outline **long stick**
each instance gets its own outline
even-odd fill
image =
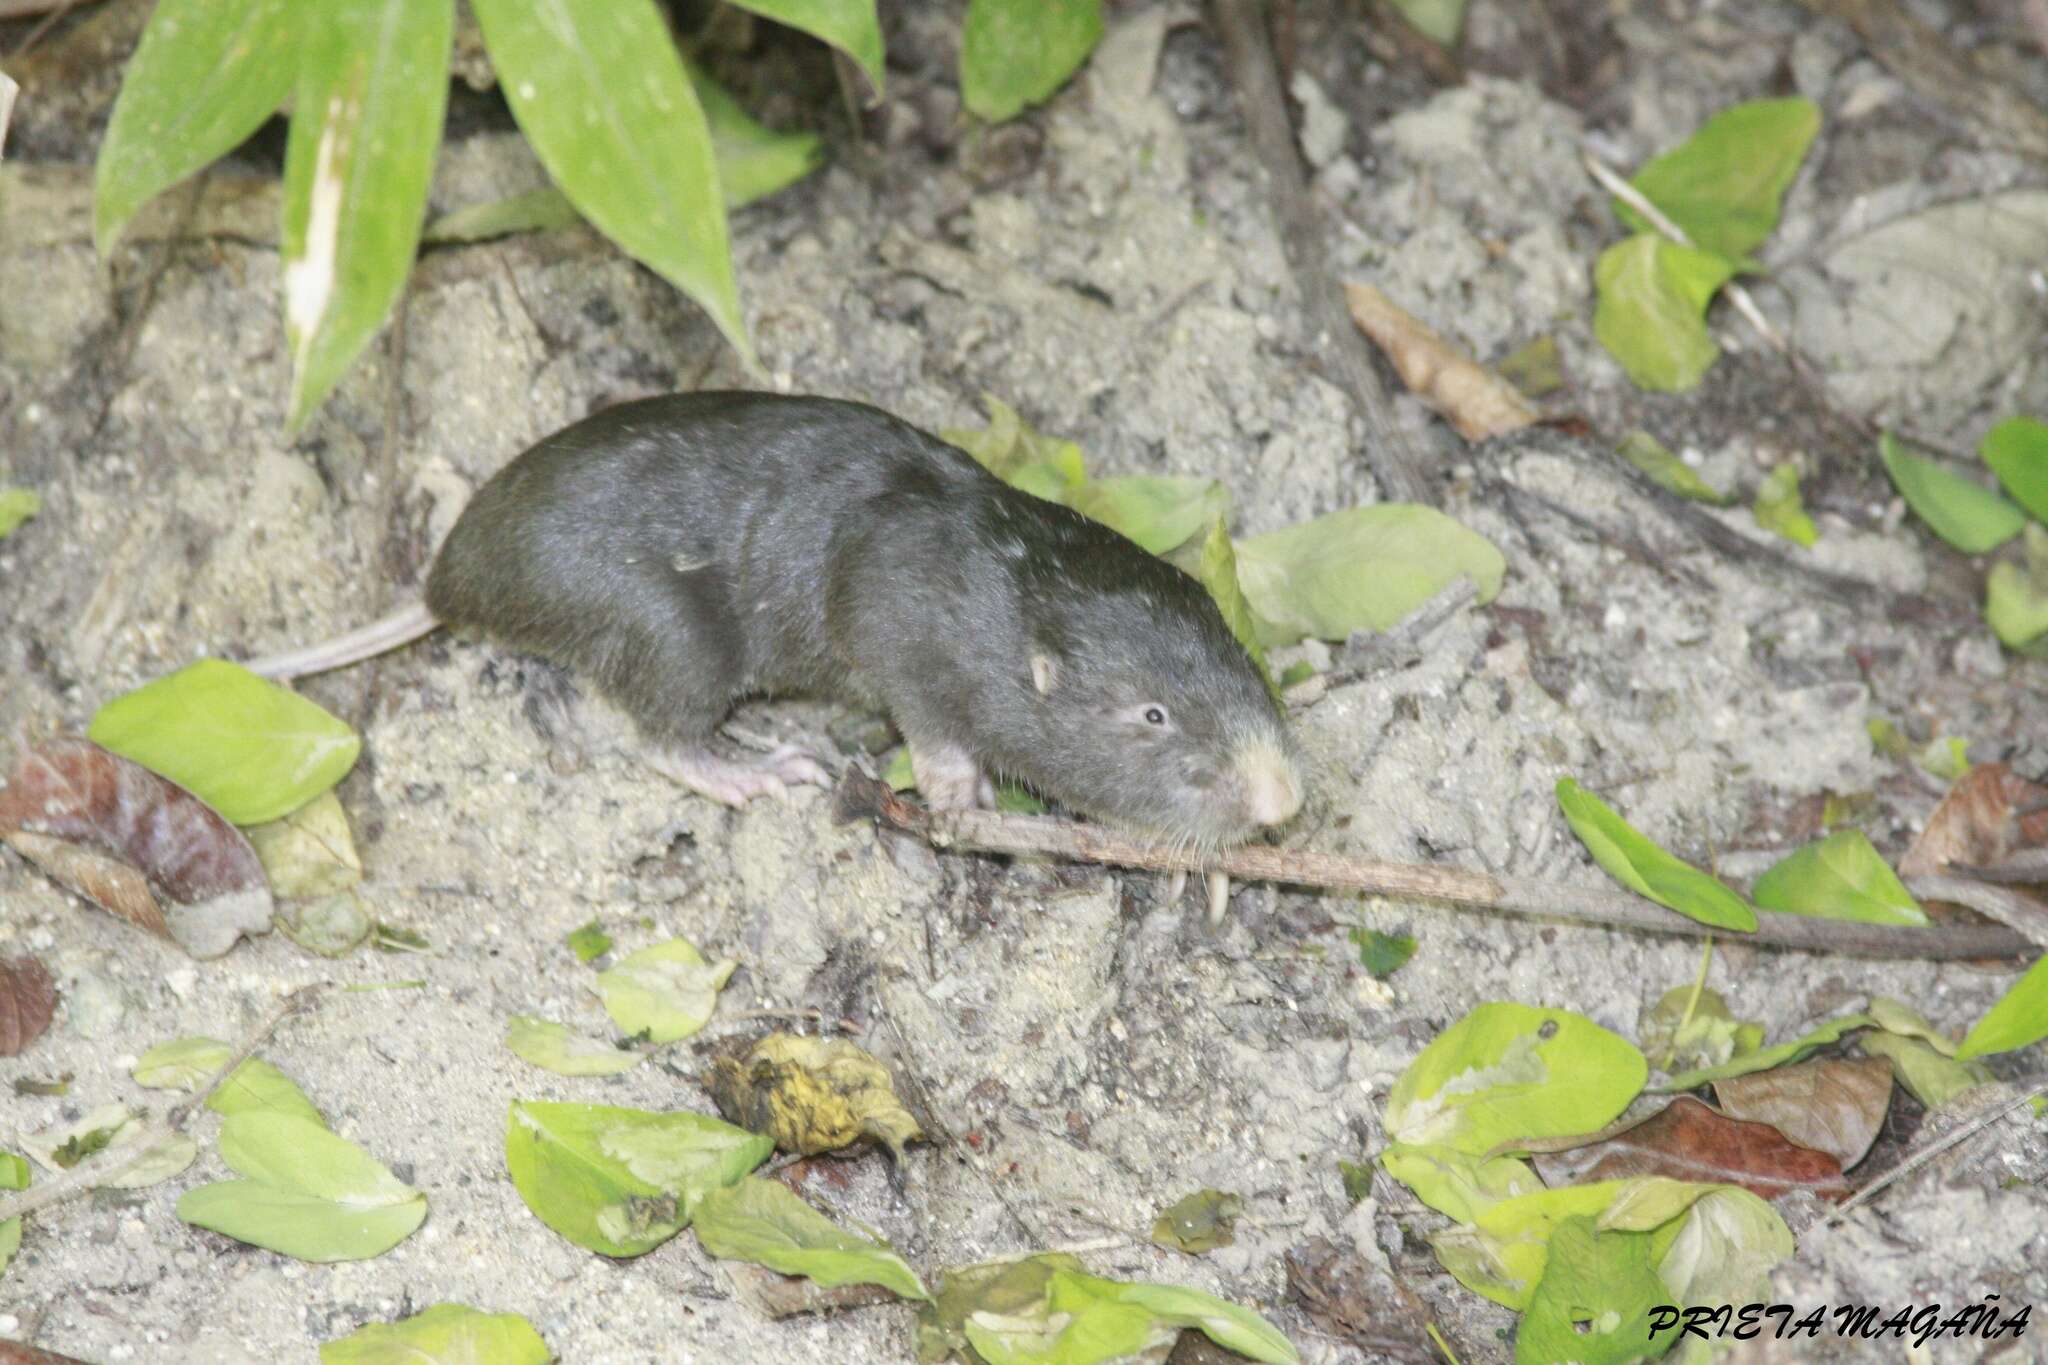
[[[1006,854],[1044,854],[1076,861],[1168,871],[1220,872],[1232,878],[1443,902],[1500,912],[1565,920],[1586,925],[1730,940],[1855,956],[1922,959],[2011,958],[2040,952],[2027,938],[2001,925],[1918,927],[1852,923],[1758,909],[1757,931],[1746,935],[1702,924],[1619,889],[1522,882],[1511,885],[1487,874],[1456,868],[1389,862],[1292,848],[1245,846],[1208,855],[1145,844],[1098,826],[1046,818],[977,811],[932,811],[903,800],[877,780],[850,770],[835,792],[835,812],[842,821],[865,819],[923,838],[936,847]]]

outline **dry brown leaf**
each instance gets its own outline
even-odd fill
[[[48,1351],[23,1343],[0,1340],[0,1365],[87,1365],[77,1358]]]
[[[1545,1183],[1551,1187],[1638,1176],[1665,1176],[1680,1180],[1740,1185],[1763,1198],[1772,1199],[1796,1189],[1806,1189],[1821,1197],[1840,1200],[1851,1192],[1835,1156],[1794,1143],[1769,1125],[1732,1119],[1691,1096],[1683,1096],[1646,1119],[1595,1135],[1588,1143],[1566,1154],[1537,1156],[1532,1160]]]
[[[1286,1253],[1285,1266],[1289,1287],[1316,1324],[1339,1340],[1380,1356],[1403,1362],[1429,1362],[1437,1359],[1428,1339],[1429,1316],[1422,1302],[1389,1273],[1318,1235]]]
[[[2002,763],[1976,765],[1950,789],[1897,867],[1901,876],[1910,877],[1940,873],[1951,864],[1982,868],[1998,864],[2017,851],[2048,846],[2048,789],[2015,775]]]
[[[196,958],[225,954],[241,934],[268,932],[273,901],[258,858],[246,838],[197,797],[138,765],[85,740],[63,738],[21,751],[8,785],[0,791],[0,838],[65,886],[129,921],[169,937]]]
[[[0,958],[0,1057],[17,1056],[47,1029],[55,1009],[57,988],[48,970],[37,958],[26,956],[9,960]]]
[[[1893,1082],[1892,1063],[1883,1056],[1857,1058],[1821,1058],[1717,1082],[1714,1089],[1722,1112],[1734,1119],[1767,1123],[1798,1145],[1832,1154],[1846,1171],[1862,1160],[1880,1131],[1890,1105]]]
[[[1356,325],[1381,349],[1409,389],[1447,419],[1465,440],[1477,442],[1524,428],[1539,420],[1542,413],[1514,386],[1477,363],[1371,285],[1349,282],[1345,286],[1349,309]]]

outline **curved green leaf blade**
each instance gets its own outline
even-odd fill
[[[778,1182],[749,1176],[705,1195],[694,1211],[692,1225],[701,1244],[713,1256],[761,1265],[785,1275],[803,1276],[826,1288],[855,1283],[876,1284],[904,1298],[926,1300],[932,1297],[909,1265],[885,1243],[845,1231]]]
[[[298,51],[313,10],[292,0],[158,0],[125,73],[95,167],[94,238],[97,251],[106,256],[137,211],[158,194],[233,149],[275,113],[292,88],[298,68]]]
[[[1910,454],[1889,430],[1880,437],[1880,455],[1889,475],[1909,507],[1943,540],[1965,553],[1978,554],[1990,551],[2018,534],[2027,521],[2023,511],[1996,493],[1929,460]]]
[[[1687,142],[1647,163],[1631,182],[1701,249],[1732,258],[1742,258],[1761,244],[1778,225],[1781,201],[1820,127],[1820,111],[1810,99],[1792,98],[1753,100],[1714,114]],[[1632,231],[1647,232],[1653,226],[1633,209],[1617,200],[1616,213]]]
[[[733,0],[734,4],[770,20],[804,31],[845,53],[862,69],[879,97],[884,89],[884,45],[874,0]]]
[[[706,118],[671,38],[651,0],[613,0],[601,5],[580,5],[568,0],[472,0],[501,84],[518,122],[549,173],[582,215],[621,248],[665,278],[705,310],[750,368],[758,368],[743,321],[732,264],[724,204]]]
[[[597,976],[596,988],[610,1017],[628,1037],[641,1037],[658,1044],[673,1042],[701,1030],[715,1008],[717,994],[738,965],[732,958],[709,964],[685,939],[671,939],[634,952]]]
[[[1260,638],[1269,648],[1290,644],[1309,636],[1341,641],[1358,629],[1389,630],[1462,575],[1473,580],[1482,604],[1499,592],[1506,561],[1489,541],[1433,508],[1408,504],[1379,504],[1352,508],[1235,543],[1238,575],[1244,596],[1260,622]]]
[[[1800,489],[1798,465],[1793,460],[1786,460],[1777,465],[1761,482],[1752,505],[1752,512],[1759,526],[1803,547],[1810,548],[1818,541],[1818,529],[1804,508]]]
[[[1877,1021],[1867,1014],[1852,1014],[1830,1020],[1800,1038],[1743,1054],[1717,1065],[1672,1074],[1665,1082],[1650,1088],[1652,1094],[1678,1093],[1718,1081],[1765,1071],[1800,1060],[1819,1048],[1833,1043],[1849,1032],[1877,1026]]]
[[[1590,1132],[1616,1118],[1640,1092],[1647,1077],[1647,1061],[1633,1044],[1576,1013],[1491,1001],[1477,1007],[1427,1045],[1397,1080],[1387,1100],[1385,1124],[1389,1137],[1403,1144],[1437,1144],[1479,1156],[1505,1141]]]
[[[2024,529],[2024,560],[2017,563],[2005,558],[1994,564],[1987,577],[1984,616],[1999,638],[2008,648],[2033,654],[2048,643],[2048,529],[2031,522]]]
[[[1073,1321],[1062,1336],[1076,1338],[1075,1345],[1084,1347],[1093,1334],[1091,1320],[1108,1309],[1105,1338],[1117,1333],[1116,1320],[1128,1317],[1131,1310],[1140,1310],[1153,1326],[1198,1330],[1219,1345],[1267,1365],[1293,1365],[1301,1359],[1290,1341],[1259,1314],[1213,1295],[1185,1287],[1146,1282],[1128,1283],[1061,1269],[1048,1278],[1048,1301],[1055,1314],[1072,1314]],[[1056,1357],[1061,1360],[1093,1360],[1106,1358],[1089,1352]]]
[[[355,764],[361,740],[351,728],[312,702],[231,663],[208,658],[157,680],[102,705],[88,727],[88,738],[189,790],[235,825],[256,824],[285,815],[338,783]]]
[[[675,1235],[705,1195],[744,1176],[772,1152],[773,1140],[702,1115],[687,1112],[657,1113],[606,1106],[517,1100],[508,1111],[505,1147],[507,1169],[524,1202],[554,1231],[581,1246],[616,1258],[640,1255]]]
[[[775,132],[754,120],[731,94],[716,83],[693,62],[685,62],[691,84],[703,110],[709,130],[719,183],[727,209],[736,209],[773,194],[816,170],[824,161],[822,138],[811,132]]]
[[[272,1064],[260,1058],[253,1057],[244,1061],[207,1099],[206,1106],[225,1116],[266,1113],[295,1117],[325,1127],[324,1116],[293,1080]]]
[[[348,1336],[320,1346],[320,1365],[546,1365],[555,1357],[527,1319],[512,1313],[489,1314],[459,1303],[441,1303],[394,1323],[369,1323]]]
[[[2007,492],[2037,520],[2048,523],[2048,424],[2026,417],[2013,417],[1999,423],[1986,433],[1979,447],[1980,454]]]
[[[2025,1047],[2048,1037],[2048,956],[2043,956],[1996,1002],[1966,1035],[1956,1053],[1956,1061],[1966,1061],[1978,1057]]]
[[[1663,1354],[1651,1330],[1652,1311],[1671,1297],[1651,1264],[1649,1233],[1599,1230],[1589,1216],[1579,1215],[1560,1222],[1550,1235],[1545,1266],[1516,1334],[1516,1365],[1544,1365],[1567,1360],[1586,1365],[1626,1365]]]
[[[1113,529],[1152,554],[1161,555],[1183,544],[1212,522],[1229,514],[1230,495],[1220,480],[1198,477],[1150,476],[1121,476],[1090,480],[1071,490],[1065,500],[1074,510]]]
[[[1568,777],[1557,783],[1556,798],[1573,830],[1603,870],[1638,894],[1708,925],[1751,933],[1757,926],[1753,909],[1720,880],[1677,859],[1629,825],[1605,803]]]
[[[1279,692],[1258,636],[1257,620],[1243,590],[1237,565],[1236,552],[1222,517],[1218,515],[1202,540],[1193,572],[1215,602],[1233,636],[1244,647],[1271,693],[1278,699]]]
[[[1680,246],[1644,232],[1606,249],[1596,264],[1597,301],[1594,324],[1597,337],[1640,388],[1677,393],[1695,387],[1720,352],[1705,326],[1704,315],[1711,298],[1735,271],[1734,263],[1715,253]]]
[[[1717,490],[1680,457],[1669,450],[1653,434],[1641,429],[1635,429],[1626,434],[1616,449],[1625,460],[1660,486],[1680,496],[1718,506],[1728,506],[1734,499]]]
[[[1088,57],[1104,32],[1100,0],[970,0],[962,31],[961,84],[963,102],[972,113],[991,122],[1003,121],[1052,96]]]
[[[245,1177],[302,1192],[312,1197],[366,1208],[401,1204],[419,1195],[361,1148],[333,1133],[321,1122],[279,1110],[261,1109],[232,1113],[223,1121],[218,1141],[219,1154],[229,1167]]]
[[[305,1260],[320,1262],[361,1259],[381,1254],[411,1234],[426,1217],[426,1197],[400,1181],[366,1152],[315,1122],[286,1112],[261,1111],[233,1114],[221,1125],[220,1156],[244,1178],[189,1190],[177,1204],[178,1217],[243,1241]]]
[[[1871,923],[1926,925],[1928,918],[1861,831],[1848,828],[1805,846],[1773,865],[1756,880],[1750,897],[1757,906],[1808,915]]]
[[[645,1054],[623,1050],[601,1041],[575,1034],[564,1025],[530,1016],[516,1015],[508,1021],[506,1045],[514,1054],[534,1065],[561,1075],[578,1076],[615,1075],[631,1069],[640,1063]]]
[[[446,104],[453,25],[453,0],[330,0],[302,11],[312,18],[302,51],[285,163],[282,239],[286,331],[294,365],[288,429],[300,428],[381,326],[404,285],[417,249]]]

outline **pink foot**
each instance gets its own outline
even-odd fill
[[[918,790],[930,807],[937,810],[987,809],[994,807],[995,791],[992,781],[983,774],[973,756],[964,749],[950,746],[919,747],[911,745],[911,764]]]
[[[682,749],[662,751],[650,755],[647,761],[657,772],[689,790],[729,806],[740,807],[756,797],[767,796],[786,801],[790,784],[831,785],[831,775],[814,757],[796,746],[785,745],[763,755],[729,759],[705,749]]]

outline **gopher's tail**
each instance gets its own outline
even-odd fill
[[[288,679],[324,672],[365,660],[425,636],[441,624],[429,612],[423,601],[416,601],[375,622],[323,643],[247,662],[244,666],[261,676]]]

